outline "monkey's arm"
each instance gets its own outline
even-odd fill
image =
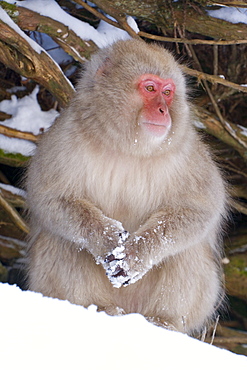
[[[112,284],[116,287],[133,283],[140,279],[149,269],[163,261],[166,258],[175,255],[183,250],[203,241],[207,239],[213,239],[217,233],[221,215],[220,210],[214,209],[210,206],[206,207],[198,207],[177,208],[165,208],[154,214],[133,234],[127,240],[123,245],[124,249],[113,251],[105,261],[106,272]]]
[[[86,248],[97,259],[98,257],[102,258],[103,257],[117,246],[119,241],[121,242],[121,236],[124,231],[121,223],[104,215],[100,209],[95,206],[89,201],[85,199],[75,200],[69,200],[62,198],[54,198],[43,200],[41,207],[38,207],[38,215],[36,212],[37,223],[41,228],[45,229],[54,234],[74,243],[80,248]]]

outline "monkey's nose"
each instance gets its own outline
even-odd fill
[[[160,114],[164,116],[166,115],[168,111],[168,107],[164,104],[161,104],[158,106],[158,110],[159,114]]]

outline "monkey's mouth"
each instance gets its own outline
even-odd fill
[[[146,131],[148,131],[148,133],[153,135],[157,137],[165,136],[168,132],[170,128],[170,123],[165,123],[143,122],[142,124]]]

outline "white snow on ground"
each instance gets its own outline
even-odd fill
[[[139,314],[111,317],[102,312],[97,314],[95,306],[90,306],[88,310],[80,306],[73,305],[66,301],[44,297],[40,294],[28,291],[22,292],[18,287],[0,283],[0,368],[6,370],[34,370],[66,369],[101,370],[159,370],[163,369],[170,370],[186,369],[193,370],[207,370],[222,369],[227,370],[247,368],[247,357],[237,355],[191,338],[183,334],[166,330],[155,326],[149,323]]]

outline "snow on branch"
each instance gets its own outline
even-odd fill
[[[23,32],[13,21],[4,10],[0,6],[0,59],[5,65],[26,77],[32,78],[47,88],[52,93],[56,96],[60,104],[63,106],[68,102],[74,90],[73,87],[69,81],[65,76],[57,63],[49,56],[45,50]]]

